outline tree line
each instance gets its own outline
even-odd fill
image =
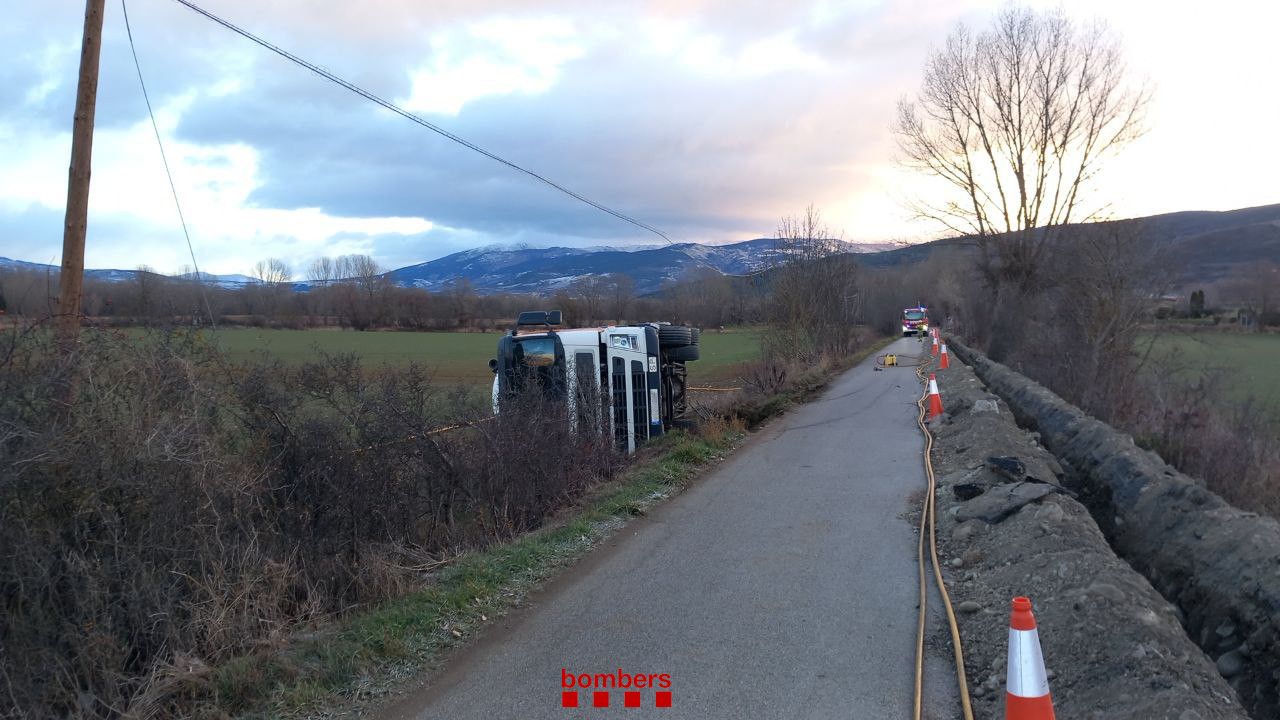
[[[198,281],[192,272],[169,277],[142,265],[123,281],[86,277],[80,310],[87,322],[112,325],[249,325],[262,327],[301,328],[332,326],[355,329],[460,330],[503,328],[522,310],[551,307],[563,310],[568,321],[579,326],[663,319],[712,327],[751,322],[761,318],[764,288],[748,279],[728,277],[710,269],[701,269],[668,284],[656,293],[638,295],[634,279],[623,273],[588,275],[542,293],[482,293],[465,277],[434,290],[396,285],[369,255],[351,255],[313,260],[300,279],[288,262],[267,257],[253,266],[249,283],[228,286]],[[0,309],[11,315],[36,319],[56,314],[57,271],[12,270],[0,272]]]

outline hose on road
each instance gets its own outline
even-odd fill
[[[921,396],[917,401],[918,411],[917,423],[926,440],[924,462],[927,478],[927,486],[921,512],[918,551],[919,603],[913,711],[913,720],[921,720],[923,693],[925,632],[927,612],[927,593],[925,547],[926,528],[928,533],[930,558],[933,568],[933,576],[941,596],[948,621],[952,641],[958,686],[964,720],[974,720],[966,676],[963,650],[956,617],[942,576],[938,559],[936,536],[936,479],[931,458],[931,452],[934,441],[925,421],[925,403],[928,398],[928,385],[924,372],[925,362],[920,362],[916,367],[916,375],[925,386]]]

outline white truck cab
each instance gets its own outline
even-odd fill
[[[495,374],[492,393],[494,413],[500,413],[504,398],[522,392],[535,382],[548,396],[568,403],[574,426],[608,427],[618,449],[630,453],[649,439],[660,435],[686,419],[687,409],[685,394],[686,362],[698,359],[698,329],[662,323],[559,330],[562,319],[560,311],[521,312],[515,328],[499,340],[496,358],[489,362]],[[605,411],[605,419],[595,413]]]

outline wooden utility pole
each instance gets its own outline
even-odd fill
[[[59,310],[58,325],[64,341],[70,346],[78,337],[80,314],[91,168],[92,147],[103,20],[105,0],[86,0],[86,7],[76,104],[73,125],[71,158],[65,217],[63,249],[59,285]]]

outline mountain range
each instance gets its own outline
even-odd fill
[[[1236,274],[1246,267],[1259,262],[1271,262],[1280,265],[1280,204],[1225,211],[1185,211],[1138,218],[1141,223],[1141,237],[1152,244],[1157,251],[1156,259],[1169,267],[1179,269],[1174,284],[1186,286],[1210,284]],[[953,237],[926,243],[914,244],[860,257],[860,261],[866,266],[887,267],[922,262],[936,251],[961,250],[974,244],[969,237]]]
[[[140,270],[104,269],[85,269],[84,274],[86,279],[110,282],[122,282],[134,280]],[[0,271],[28,271],[42,273],[57,273],[61,268],[56,265],[37,263],[0,257]],[[254,282],[253,278],[240,274],[219,275],[201,272],[200,277],[205,283],[232,289]],[[173,277],[181,279],[195,279],[195,273],[184,273]]]
[[[480,292],[547,293],[563,288],[582,276],[624,273],[636,282],[636,291],[642,294],[657,291],[664,284],[703,269],[726,275],[746,275],[767,267],[779,258],[780,251],[776,240],[762,238],[724,245],[683,243],[637,249],[605,248],[569,248],[487,247],[464,251],[435,260],[390,271],[388,275],[398,285],[436,290],[464,277]],[[862,244],[843,242],[839,244],[844,252],[863,254],[881,252],[895,246],[891,244]]]
[[[667,283],[700,271],[736,276],[749,274],[770,267],[779,257],[777,240],[762,238],[721,245],[686,243],[623,248],[607,247],[581,248],[558,247],[490,246],[463,251],[434,260],[391,270],[385,275],[397,285],[439,291],[464,278],[479,293],[519,292],[543,294],[556,291],[585,276],[621,273],[633,278],[637,294],[653,293]],[[1264,260],[1280,264],[1280,204],[1218,212],[1196,211],[1171,213],[1143,218],[1146,234],[1175,266],[1183,268],[1182,283],[1209,283],[1233,274],[1244,266]],[[860,264],[883,267],[921,262],[937,250],[970,244],[966,238],[949,238],[914,245],[840,243],[843,251],[856,254]],[[134,279],[136,270],[99,269],[86,271],[86,278],[116,282]],[[232,289],[255,281],[244,275],[215,275],[202,273],[203,281]],[[0,270],[58,271],[58,267],[0,257]],[[299,280],[293,287],[304,291],[310,284]]]
[[[728,275],[746,275],[767,267],[780,257],[777,240],[762,238],[723,245],[689,243],[623,248],[606,247],[576,248],[563,247],[489,246],[459,252],[434,260],[389,271],[385,275],[397,285],[436,291],[447,288],[454,282],[465,279],[479,293],[549,293],[566,287],[579,277],[620,273],[630,276],[636,282],[636,293],[643,294],[659,291],[663,284],[702,270]],[[242,275],[216,275],[200,273],[205,282],[231,289],[255,282],[253,278]],[[0,257],[0,271],[7,269],[57,273],[58,267]],[[888,243],[864,244],[835,241],[844,252],[866,254],[881,252],[896,246]],[[132,280],[137,270],[86,270],[86,278],[113,281]],[[305,290],[312,284],[306,281],[294,281],[294,289]]]

